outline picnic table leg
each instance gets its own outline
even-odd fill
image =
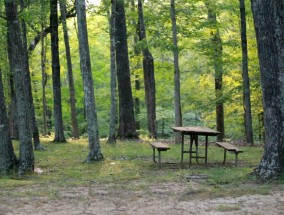
[[[183,161],[184,147],[184,135],[182,132],[182,138],[181,142],[182,140],[181,145],[182,143],[181,150],[181,164]]]
[[[207,168],[207,163],[208,163],[207,159],[208,155],[208,136],[206,136],[205,139],[205,163]]]
[[[190,135],[190,142],[189,157],[189,166],[191,166],[192,162],[192,146],[194,139],[194,135]]]
[[[199,163],[198,160],[198,135],[195,135],[195,140],[196,154],[195,152],[196,156],[196,162]]]
[[[158,156],[159,168],[161,168],[161,152],[162,151],[158,150]]]

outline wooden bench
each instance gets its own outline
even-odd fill
[[[239,153],[243,153],[243,151],[237,147],[229,143],[225,142],[216,142],[217,146],[222,147],[220,148],[224,148],[224,158],[223,163],[227,162],[226,161],[226,152],[228,151],[234,153],[235,153],[235,166],[237,166],[238,162],[238,155]]]
[[[156,164],[156,159],[155,150],[159,151],[158,152],[158,159],[159,167],[161,167],[161,151],[166,151],[170,149],[171,148],[167,145],[163,143],[159,142],[151,142],[150,145],[152,146],[153,152],[153,160]]]

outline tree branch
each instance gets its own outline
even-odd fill
[[[48,27],[47,27],[42,31],[38,33],[30,43],[30,44],[28,48],[28,52],[29,50],[30,52],[34,50],[42,37],[46,37],[50,32],[51,29],[49,25]],[[68,11],[67,15],[66,13],[66,18],[76,17],[76,7],[74,6],[70,11]],[[62,19],[60,15],[59,20],[59,24],[62,23]]]

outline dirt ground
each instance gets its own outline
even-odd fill
[[[12,192],[0,192],[0,215],[34,214],[43,215],[67,215],[84,214],[107,215],[180,215],[188,214],[208,215],[240,215],[244,214],[255,215],[279,215],[284,214],[284,191],[279,191],[264,195],[248,195],[237,197],[214,198],[209,195],[202,199],[194,197],[195,193],[194,190],[195,182],[185,183],[163,183],[155,182],[150,185],[142,182],[133,182],[125,184],[99,184],[93,183],[86,187],[82,187],[62,188],[54,190],[54,195],[37,195],[32,197],[32,195],[25,195],[25,193],[38,191],[42,193],[45,189],[50,191],[53,188],[48,185],[44,188],[35,186],[29,188],[31,190],[26,190],[27,188],[18,188]]]

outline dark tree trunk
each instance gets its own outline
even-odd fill
[[[84,92],[84,98],[86,114],[88,127],[89,153],[88,158],[87,156],[86,162],[99,161],[103,159],[103,156],[101,152],[99,137],[96,110],[94,94],[94,90],[92,74],[90,58],[89,49],[88,36],[86,20],[86,10],[85,1],[76,1],[77,18],[78,28],[79,45],[80,53],[81,70],[83,78]]]
[[[19,20],[18,18],[16,0],[10,1],[5,0],[5,3],[8,32],[9,41],[13,41],[11,48],[10,46],[11,55],[10,53],[11,58],[9,59],[12,63],[14,74],[15,86],[16,91],[17,109],[17,115],[19,131],[20,152],[19,159],[19,174],[21,175],[27,172],[32,172],[34,168],[34,158],[32,142],[32,138],[29,125],[30,125],[29,119],[30,117],[29,107],[30,108],[28,96],[28,88],[24,80],[27,73],[25,64],[26,62],[24,53],[25,53],[21,38],[21,33]]]
[[[124,5],[124,0],[117,0],[116,9],[116,51],[117,73],[118,82],[119,102],[119,123],[118,136],[121,138],[138,138],[136,131],[135,125],[135,121],[133,108],[132,91],[131,89],[130,72],[128,54],[127,38],[126,29],[126,25]]]
[[[61,88],[60,71],[59,51],[58,38],[58,23],[57,4],[57,0],[50,0],[50,19],[51,35],[51,39],[52,61],[52,71],[53,91],[54,113],[54,119],[55,133],[54,142],[66,142],[66,140],[64,136],[64,130],[62,114]]]
[[[29,103],[30,108],[29,106],[30,122],[30,127],[33,137],[34,145],[34,149],[37,150],[44,150],[44,148],[41,144],[40,142],[38,126],[36,120],[35,112],[34,108],[32,92],[31,81],[30,73],[29,68],[29,63],[27,46],[26,29],[26,25],[24,20],[21,20],[22,34],[24,51],[25,65],[26,69],[25,70],[26,74],[25,75],[25,82],[27,86],[28,90],[28,95],[27,95]],[[23,10],[25,7],[23,0],[20,0],[21,9]]]
[[[115,40],[115,32],[116,8],[116,0],[112,0],[111,3],[111,13],[109,22],[110,34],[110,79],[111,97],[110,118],[110,122],[109,126],[110,128],[109,132],[108,143],[113,144],[111,143],[116,143],[116,126],[117,112],[117,108],[116,87],[117,87],[116,80],[116,75],[115,46],[116,41]]]
[[[151,138],[157,138],[157,132],[156,111],[156,91],[155,87],[154,66],[154,61],[148,47],[147,46],[143,48],[143,66],[144,78],[145,96],[145,100],[147,111],[148,130]],[[141,0],[138,0],[138,17],[139,21],[138,22],[139,26],[138,30],[139,40],[141,41],[146,40],[146,32],[145,28],[143,11],[142,2]]]
[[[62,2],[62,0],[60,0],[60,6],[61,12],[62,24],[64,36],[65,47],[68,73],[69,92],[70,98],[71,120],[72,124],[72,137],[76,139],[80,138],[79,137],[79,131],[77,119],[76,103],[75,94],[75,89],[74,85],[73,74],[71,56],[70,48],[68,31],[66,21],[66,3]]]
[[[207,4],[208,12],[208,19],[212,28],[215,30],[211,31],[212,39],[211,37],[212,46],[210,54],[211,55],[210,57],[212,61],[214,66],[215,76],[215,83],[216,105],[216,123],[217,129],[220,133],[217,137],[217,141],[223,141],[225,135],[224,118],[223,92],[222,86],[223,84],[223,69],[222,48],[222,41],[220,36],[219,29],[217,23],[215,7],[213,2],[208,0]]]
[[[250,83],[248,71],[248,58],[247,43],[246,22],[246,17],[245,4],[244,0],[240,0],[240,6],[241,26],[241,34],[242,54],[242,68],[243,86],[243,90],[244,110],[245,134],[246,142],[252,144],[254,143],[253,138],[252,119],[251,110],[250,89]]]
[[[47,111],[46,94],[46,86],[48,78],[48,76],[46,72],[46,58],[45,43],[45,39],[46,38],[42,37],[41,44],[41,60],[42,78],[42,96],[43,120],[43,135],[47,135],[48,134],[47,123]],[[43,25],[42,28],[43,30]]]
[[[281,173],[284,174],[284,123],[284,85],[283,81],[284,69],[284,63],[283,59],[284,53],[284,5],[282,0],[269,1],[261,0],[252,0],[252,8],[256,33],[260,66],[262,90],[263,99],[264,115],[265,139],[265,151],[259,166],[259,173],[262,179],[268,179],[276,177]]]
[[[171,0],[171,12],[172,30],[173,40],[173,44],[174,50],[173,48],[174,60],[174,94],[175,114],[175,126],[177,127],[182,126],[182,118],[181,105],[180,86],[180,77],[179,64],[178,45],[177,34],[176,15],[175,4],[175,0]],[[175,143],[181,143],[181,135],[179,132],[175,132]]]
[[[2,77],[1,70],[0,73],[0,138],[0,174],[6,174],[10,172],[16,166],[16,162],[17,162],[12,143],[10,136],[9,127],[6,109],[6,104],[5,104],[3,88]]]
[[[9,106],[9,120],[10,132],[11,138],[18,140],[19,140],[19,134],[17,120],[17,111],[16,98],[14,86],[14,71],[13,71],[11,66],[11,62],[9,62],[10,64],[10,96],[11,100]],[[9,45],[10,43],[8,42],[8,47],[12,47]],[[7,52],[10,53],[10,51]],[[11,59],[10,56],[9,59]]]

